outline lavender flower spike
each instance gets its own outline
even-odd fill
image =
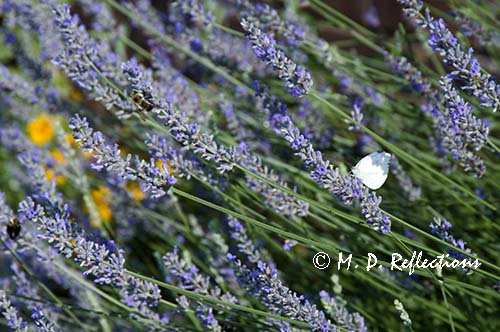
[[[451,223],[447,220],[443,218],[438,217],[434,217],[433,222],[429,226],[432,234],[436,235],[444,241],[468,253],[475,255],[471,250],[471,249],[466,247],[466,242],[461,239],[456,239],[449,231],[452,227]],[[448,252],[453,258],[461,260],[467,258],[464,254],[452,249],[447,249]]]
[[[54,323],[48,320],[48,319],[43,312],[41,306],[37,306],[32,309],[32,314],[31,316],[34,321],[38,331],[41,332],[54,332],[59,331],[55,329]]]
[[[452,84],[452,78],[448,75],[441,78],[440,82],[440,86],[443,93],[442,95],[433,90],[429,81],[424,77],[420,71],[410,64],[406,58],[402,57],[396,57],[386,52],[386,60],[388,65],[392,67],[398,74],[410,83],[412,88],[426,98],[427,104],[421,107],[427,113],[433,117],[435,128],[439,138],[432,140],[440,143],[436,146],[436,151],[450,153],[454,159],[458,161],[465,170],[474,173],[475,176],[480,177],[484,175],[485,171],[484,163],[475,153],[480,150],[487,140],[489,129],[486,123],[476,118],[472,113],[472,106],[462,98]]]
[[[163,261],[167,270],[167,277],[169,281],[176,283],[179,287],[204,295],[208,295],[215,298],[232,303],[237,303],[237,299],[230,294],[225,293],[217,286],[211,287],[210,282],[210,278],[202,275],[197,267],[193,264],[189,264],[183,259],[179,257],[179,250],[176,246],[171,253],[167,253],[163,258]],[[223,330],[213,315],[213,308],[205,304],[197,304],[196,311],[196,315],[209,331],[220,332]]]
[[[313,84],[312,77],[307,69],[295,63],[286,56],[284,52],[276,47],[276,42],[273,37],[267,35],[253,25],[254,24],[245,19],[242,18],[241,25],[245,32],[246,37],[250,40],[253,46],[254,52],[258,59],[272,66],[273,70],[277,72],[280,79],[286,83],[286,87],[291,95],[295,97],[302,97],[308,94]]]
[[[454,158],[459,160],[465,171],[472,171],[479,177],[483,176],[486,170],[484,163],[474,152],[479,151],[487,140],[489,128],[472,114],[472,106],[464,100],[452,86],[451,81],[448,77],[443,77],[440,81],[440,85],[443,92],[443,100],[445,108],[444,113],[439,119],[439,124],[438,129],[442,132],[443,144],[452,153]]]
[[[479,42],[482,46],[487,46],[498,45],[500,42],[500,34],[495,31],[489,30],[484,27],[479,23],[461,13],[455,13],[450,13],[450,15],[454,17],[455,21],[460,24],[460,30],[468,37],[475,37]]]
[[[217,164],[217,169],[221,174],[231,170],[238,164],[284,187],[288,187],[285,181],[277,175],[274,171],[263,164],[261,158],[251,153],[243,142],[238,146],[231,146],[227,148],[223,145],[216,142],[213,136],[206,131],[196,122],[189,120],[186,114],[175,110],[172,105],[162,98],[156,98],[157,93],[153,93],[155,107],[154,111],[159,119],[168,129],[174,139],[188,149],[192,149],[195,154],[208,161],[212,161]],[[268,205],[287,216],[297,215],[304,216],[308,214],[308,205],[305,201],[296,200],[293,196],[278,190],[262,182],[247,177],[250,188],[264,196]],[[140,91],[152,91],[151,83],[146,80],[138,66],[132,61],[122,64],[122,69],[127,75],[132,87]]]
[[[3,316],[6,318],[8,327],[14,332],[27,332],[28,330],[27,326],[27,322],[23,321],[15,307],[11,306],[11,302],[7,297],[5,291],[0,290],[0,310],[3,311]]]
[[[500,86],[490,74],[481,69],[478,59],[472,56],[474,50],[470,47],[468,51],[464,51],[458,40],[447,27],[445,22],[442,18],[434,19],[430,14],[427,7],[423,16],[420,12],[422,8],[422,1],[408,0],[398,0],[403,8],[404,13],[408,16],[416,19],[416,21],[421,27],[429,29],[429,38],[428,43],[432,50],[440,54],[443,60],[451,69],[450,73],[456,83],[461,85],[462,89],[466,91],[480,100],[482,106],[490,108],[495,112],[500,106]]]
[[[116,65],[118,56],[105,47],[108,44],[98,43],[92,39],[85,27],[81,24],[77,15],[71,15],[70,6],[65,4],[59,4],[51,8],[54,14],[54,24],[61,38],[64,42],[64,47],[60,48],[59,54],[53,59],[53,63],[64,71],[69,78],[77,83],[80,87],[85,89],[96,99],[102,101],[108,110],[114,107],[120,110],[117,116],[125,118],[135,111],[137,107],[128,99],[122,98],[119,93],[102,82],[99,78],[99,74],[96,69],[108,79],[121,86],[127,83],[121,74],[120,68]]]
[[[349,331],[356,332],[367,332],[368,329],[365,323],[365,318],[358,313],[357,312],[351,313],[348,311],[345,305],[345,300],[334,296],[330,296],[326,291],[322,290],[319,295],[320,295],[321,301],[326,311],[335,321],[339,325],[343,327]]]
[[[298,46],[305,41],[305,33],[304,28],[297,23],[289,19],[282,19],[277,10],[264,3],[257,3],[246,0],[230,0],[230,2],[237,6],[240,10],[244,10],[242,14],[248,20],[255,24],[258,28],[267,33],[273,35],[277,34],[283,36],[286,42],[290,46]]]
[[[239,220],[231,216],[228,216],[228,224],[231,228],[230,234],[231,238],[237,241],[237,246],[239,251],[247,257],[248,261],[254,264],[261,260],[261,254],[259,250],[255,246],[253,242],[249,239],[245,228],[239,221]]]
[[[308,323],[312,331],[319,332],[331,332],[336,331],[336,327],[326,318],[325,313],[318,309],[316,305],[312,304],[301,295],[299,295],[291,290],[278,278],[276,270],[271,268],[265,263],[261,261],[257,262],[257,267],[251,269],[244,265],[231,254],[227,254],[227,258],[234,263],[239,283],[251,294],[258,298],[270,309],[272,313]],[[284,330],[290,330],[283,325]]]
[[[274,130],[288,141],[291,147],[301,159],[305,167],[311,171],[310,176],[316,183],[330,192],[347,205],[351,205],[355,200],[359,202],[362,208],[362,212],[366,219],[368,224],[374,229],[382,233],[389,233],[391,224],[389,216],[383,213],[379,206],[382,199],[363,185],[361,180],[353,174],[342,176],[339,169],[334,167],[329,161],[324,160],[321,151],[316,150],[310,141],[304,137],[299,128],[297,128],[288,114],[287,107],[280,100],[269,94],[268,89],[255,81],[254,88],[257,92],[256,95],[260,102],[265,113],[269,114],[270,119],[269,122]]]
[[[120,293],[121,301],[135,310],[133,316],[138,313],[157,322],[161,320],[158,314],[150,309],[157,305],[161,297],[160,291],[157,285],[142,280],[131,276],[125,272],[123,250],[116,247],[112,241],[102,244],[90,240],[83,231],[74,229],[70,219],[70,211],[67,205],[57,209],[54,215],[47,213],[44,207],[34,202],[33,198],[29,197],[19,204],[19,216],[35,223],[39,231],[39,238],[47,241],[64,256],[71,258],[81,266],[87,269],[83,274],[86,276],[91,275],[95,277],[94,282],[100,284],[109,285],[118,289]]]
[[[73,135],[75,139],[82,147],[84,151],[91,152],[95,159],[92,167],[98,170],[105,169],[112,172],[117,175],[123,180],[129,180],[134,181],[138,179],[144,184],[144,190],[151,193],[152,199],[157,199],[165,195],[168,190],[176,181],[174,177],[169,173],[168,168],[164,165],[160,170],[155,164],[153,159],[149,162],[142,160],[135,156],[134,160],[135,168],[133,167],[131,162],[132,156],[129,154],[126,158],[122,158],[117,145],[112,146],[105,144],[105,140],[101,132],[95,132],[89,126],[87,120],[77,115],[70,119],[70,127],[73,131]]]

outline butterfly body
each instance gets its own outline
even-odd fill
[[[365,186],[373,190],[379,189],[383,185],[387,179],[389,171],[389,164],[391,157],[390,153],[382,152],[375,152],[366,156],[359,161],[353,169],[353,174],[360,178]]]

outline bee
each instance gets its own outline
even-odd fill
[[[10,239],[14,239],[17,238],[20,233],[21,230],[21,226],[17,218],[16,217],[12,217],[7,225],[6,229]]]
[[[130,93],[129,95],[132,100],[137,107],[138,107],[140,111],[147,112],[151,111],[154,108],[155,104],[153,103],[153,99],[151,93],[133,89]]]

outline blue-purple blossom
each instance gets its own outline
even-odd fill
[[[500,86],[491,75],[482,69],[477,58],[473,56],[474,50],[471,48],[465,51],[455,36],[447,27],[445,21],[441,18],[436,19],[431,16],[427,7],[423,15],[420,12],[422,8],[422,1],[406,0],[398,0],[407,16],[416,18],[416,22],[421,26],[429,29],[429,38],[428,43],[432,50],[438,53],[443,59],[451,71],[449,77],[464,90],[468,93],[478,98],[482,106],[490,108],[495,112],[500,106]]]
[[[29,308],[31,308],[31,316],[38,332],[54,332],[59,331],[51,319],[57,317],[58,313],[51,308],[48,304],[42,305],[34,301],[35,299],[40,299],[40,294],[38,285],[29,281],[27,276],[18,263],[13,263],[11,266],[11,270],[14,274],[12,278],[17,287],[16,291],[17,295],[23,296],[32,300],[27,302]]]
[[[193,264],[189,264],[183,259],[179,257],[179,250],[176,246],[173,251],[163,256],[163,262],[166,268],[167,281],[171,282],[184,289],[192,291],[199,294],[206,295],[231,303],[237,303],[237,299],[229,293],[223,293],[219,287],[211,285],[208,277],[202,275],[197,267]],[[205,304],[196,304],[196,314],[205,327],[210,331],[218,332],[222,331],[221,327],[213,314],[213,308]]]
[[[137,156],[133,156],[129,153],[124,159],[120,155],[120,151],[117,144],[113,145],[106,144],[105,139],[102,133],[94,130],[89,126],[87,120],[77,115],[70,120],[70,127],[73,131],[73,135],[76,142],[80,144],[83,150],[91,153],[95,160],[91,166],[98,171],[105,170],[115,174],[124,181],[128,180],[132,181],[139,180],[143,185],[145,192],[150,192],[153,199],[157,199],[165,195],[170,187],[175,184],[176,180],[169,172],[168,168],[164,164],[161,169],[155,165],[154,159],[147,161],[141,159]]]
[[[16,332],[27,332],[28,330],[27,322],[23,320],[18,311],[11,303],[4,290],[0,290],[0,310],[7,321],[7,324],[11,331]]]
[[[49,320],[48,319],[45,315],[40,306],[35,306],[32,310],[31,318],[32,318],[34,322],[38,332],[54,332],[58,331],[55,327],[54,323]]]
[[[41,59],[34,57],[30,49],[14,35],[13,31],[7,30],[4,31],[0,30],[0,39],[3,34],[6,47],[12,50],[12,52],[16,54],[16,63],[18,66],[23,68],[23,73],[24,73],[35,80],[45,81],[49,81],[51,78],[51,74],[49,70],[45,67]]]
[[[298,244],[298,242],[294,240],[286,239],[283,245],[283,249],[286,251],[290,251],[292,248]]]
[[[258,261],[254,267],[250,268],[243,264],[231,254],[227,254],[227,259],[233,263],[240,285],[248,291],[252,295],[258,298],[272,313],[284,316],[288,318],[305,322],[310,325],[311,331],[331,332],[336,330],[335,326],[326,318],[325,313],[319,310],[316,305],[312,303],[302,295],[299,295],[291,290],[278,278],[277,271],[262,261]],[[289,331],[289,326],[285,324],[280,327],[285,331]]]
[[[102,82],[101,75],[107,79],[113,81],[117,84],[123,86],[127,83],[122,76],[117,55],[106,48],[108,44],[102,43],[98,43],[91,38],[84,26],[80,24],[79,18],[75,15],[71,15],[69,5],[57,5],[52,8],[54,15],[55,24],[61,37],[64,42],[64,46],[58,55],[53,61],[55,65],[64,70],[69,78],[74,81],[82,88],[86,90],[96,99],[103,102],[107,109],[111,109],[116,106],[120,111],[119,116],[128,117],[130,113],[136,110],[136,106],[128,99],[123,98],[117,91],[108,85]]]
[[[219,30],[213,30],[213,32],[209,35],[206,43],[203,43],[203,46],[199,53],[206,56],[211,59],[214,64],[227,68],[230,73],[242,72],[243,73],[252,73],[262,74],[266,72],[266,65],[254,56],[251,43],[245,39],[239,38]],[[238,52],[234,52],[237,48]]]
[[[284,191],[275,188],[266,183],[247,174],[246,178],[248,187],[253,190],[259,193],[265,198],[265,202],[274,209],[285,216],[290,217],[295,215],[300,216],[307,216],[309,209],[309,204],[303,200],[299,200],[292,195]],[[288,188],[288,184],[270,168],[264,164],[259,156],[249,154],[244,145],[240,144],[241,157],[240,164],[249,170],[262,176],[283,187]]]
[[[19,26],[26,30],[34,33],[41,47],[39,54],[41,60],[48,60],[55,56],[62,45],[61,40],[55,32],[55,28],[51,23],[52,18],[49,11],[45,10],[44,6],[54,5],[57,0],[45,0],[40,2],[41,6],[36,5],[30,0],[5,0],[1,2],[0,13],[5,14],[6,24],[11,27]]]
[[[407,58],[403,57],[399,57],[395,56],[388,52],[385,53],[385,58],[387,65],[393,69],[395,73],[403,78],[409,82],[412,89],[422,94],[430,94],[432,87],[429,81],[423,76],[421,72],[410,63]]]
[[[350,130],[354,130],[359,131],[360,129],[359,125],[361,124],[364,117],[362,110],[364,102],[362,98],[358,96],[352,101],[351,106],[352,111],[351,112],[351,117],[353,121],[353,122],[349,127]]]
[[[177,112],[172,105],[164,99],[154,100],[156,105],[155,111],[158,115],[158,117],[168,128],[174,139],[184,146],[188,147],[193,150],[196,154],[200,154],[204,159],[215,162],[218,166],[218,170],[222,173],[233,170],[234,164],[229,160],[232,160],[231,155],[235,153],[234,151],[229,151],[215,142],[213,136],[203,131],[197,123],[188,119],[185,113]],[[132,87],[139,91],[150,91],[152,88],[150,82],[145,81],[142,73],[138,67],[134,62],[123,63],[122,68],[129,80]]]
[[[285,85],[291,95],[295,97],[302,97],[308,94],[313,84],[312,78],[308,70],[302,66],[297,64],[287,57],[283,51],[277,48],[274,38],[265,34],[251,22],[242,18],[241,25],[245,32],[246,37],[252,42],[254,52],[257,58],[271,66],[277,73],[279,78],[285,82]]]
[[[405,15],[409,17],[416,18],[419,13],[420,15],[420,12],[423,6],[423,1],[421,0],[398,0],[399,3]]]
[[[304,42],[305,38],[305,32],[304,28],[292,20],[280,18],[278,11],[267,4],[263,3],[253,3],[247,0],[230,0],[229,2],[235,4],[239,9],[243,10],[242,15],[249,21],[262,31],[272,36],[277,35],[282,36],[289,46],[297,46]]]
[[[470,171],[479,177],[483,176],[486,170],[484,163],[476,154],[487,141],[489,129],[484,122],[476,118],[472,113],[472,106],[461,97],[453,87],[449,78],[445,77],[440,80],[440,85],[443,92],[443,113],[438,115],[438,129],[441,133],[443,140],[442,144],[450,151],[454,159],[458,159],[466,171]]]
[[[254,87],[256,91],[256,96],[262,103],[263,111],[269,115],[270,123],[275,132],[280,135],[289,143],[291,147],[301,159],[305,167],[310,170],[310,175],[312,179],[329,192],[334,195],[345,204],[350,205],[355,201],[359,202],[362,208],[362,212],[368,224],[374,229],[382,233],[386,233],[390,231],[390,217],[384,214],[379,207],[382,199],[363,185],[361,180],[351,173],[346,175],[341,175],[339,169],[334,167],[328,160],[325,161],[321,152],[315,149],[310,141],[301,133],[300,129],[295,126],[293,121],[288,114],[286,105],[276,98],[269,94],[266,87],[260,85],[256,82]]]
[[[116,247],[112,240],[105,243],[98,243],[89,239],[83,231],[75,227],[70,218],[70,207],[65,204],[60,206],[53,212],[49,214],[43,206],[35,202],[33,198],[29,197],[19,204],[19,213],[20,217],[30,220],[37,225],[39,239],[47,241],[62,255],[73,260],[86,269],[84,276],[94,276],[94,283],[108,285],[119,289],[121,301],[142,315],[160,321],[159,316],[150,309],[157,305],[161,297],[159,289],[157,285],[141,280],[126,273],[124,266],[125,261],[122,250]]]
[[[196,122],[189,120],[186,114],[178,111],[164,99],[153,99],[156,106],[154,110],[160,122],[167,127],[169,132],[178,143],[191,150],[197,155],[208,161],[214,162],[217,166],[217,170],[222,174],[230,171],[238,164],[284,187],[288,187],[287,183],[282,179],[270,168],[263,164],[260,157],[251,153],[244,143],[227,148],[215,141],[213,136],[206,131]],[[260,193],[266,198],[266,203],[279,212],[289,216],[295,215],[302,216],[308,215],[308,204],[283,191],[277,189],[247,174],[247,180],[251,189]],[[151,83],[144,79],[143,75],[138,66],[133,62],[129,62],[122,65],[123,70],[128,76],[132,87],[140,91],[152,91]]]
[[[476,255],[471,251],[471,249],[466,247],[466,242],[459,238],[456,238],[449,232],[452,227],[451,223],[447,220],[443,218],[438,217],[434,217],[433,222],[429,225],[431,233],[439,237],[439,238],[453,246],[458,248],[470,254]],[[447,252],[455,259],[462,260],[467,257],[463,254],[453,249],[447,248]]]
[[[322,290],[319,294],[321,299],[321,302],[326,311],[335,322],[339,326],[353,332],[367,332],[368,330],[363,316],[356,312],[350,313],[346,307],[345,300],[342,299],[335,296],[330,296],[327,291]]]
[[[498,146],[496,117],[484,118],[486,112],[498,107],[498,87],[494,77],[497,33],[488,1],[466,1],[450,19],[464,32],[458,35],[442,20],[432,18],[421,0],[400,0],[405,13],[429,32],[429,47],[444,58],[444,69],[418,45],[421,35],[394,28],[400,17],[389,18],[380,1],[365,4],[354,16],[345,10],[351,3],[339,7],[320,1],[280,1],[269,5],[248,0],[188,1],[116,0],[74,0],[69,7],[58,0],[0,0],[0,169],[0,267],[0,330],[13,331],[217,331],[321,331],[366,332],[369,323],[373,330],[395,330],[409,323],[401,304],[393,305],[395,291],[405,295],[412,310],[419,306],[418,328],[444,329],[457,318],[463,329],[495,329],[498,324],[489,305],[464,306],[465,302],[494,303],[496,293],[465,291],[492,284],[500,268],[494,265]],[[353,273],[347,278],[315,269],[310,259],[318,248],[340,247],[357,255],[372,243],[383,253],[393,249],[391,236],[413,246],[445,244],[451,258],[475,258],[471,245],[487,270],[478,270],[473,278],[459,274],[458,284],[451,268],[437,285],[420,276],[405,277],[384,267],[365,273]],[[361,156],[383,148],[402,153],[391,160],[391,179],[379,192],[370,191],[349,168]],[[456,237],[450,223],[440,218],[431,223],[428,236],[416,228],[426,223],[426,211],[451,216],[463,223],[478,220],[478,227],[467,227],[468,244]],[[320,96],[329,103],[345,107],[352,117],[338,122]],[[11,239],[9,221],[21,224],[21,234]],[[453,303],[447,311],[438,288],[440,284]],[[488,175],[479,179],[460,172],[449,174],[459,166],[479,178],[488,166]],[[383,147],[358,130],[369,127]],[[269,89],[257,84],[253,93],[252,80],[266,81]],[[381,66],[383,58],[393,70],[392,74]],[[475,325],[468,327],[457,308]],[[390,230],[392,213],[398,226]],[[381,193],[388,211],[381,210]],[[434,69],[446,71],[440,79]],[[407,51],[408,59],[395,55]],[[159,287],[172,290],[161,294]]]
[[[46,100],[43,94],[43,90],[39,87],[34,86],[28,81],[18,75],[11,73],[8,68],[1,64],[0,65],[0,89],[6,92],[11,95],[23,100],[30,105],[38,104],[42,109],[48,109],[49,105]]]
[[[197,92],[190,86],[188,80],[183,76],[181,72],[174,68],[170,62],[170,60],[157,51],[151,65],[157,78],[154,82],[153,90],[156,95],[164,99],[174,107],[181,109],[189,119],[194,120],[201,125],[206,125],[209,119],[209,114],[201,109],[201,99]]]
[[[104,2],[92,0],[77,0],[77,2],[86,14],[92,18],[92,23],[91,25],[93,29],[99,32],[105,32],[110,34],[110,37],[117,37],[116,30],[114,29],[117,25],[117,21],[114,17],[112,11]]]
[[[179,1],[175,1],[170,5],[170,9],[169,16],[171,22],[177,22],[187,26],[197,26],[206,28],[211,26],[214,20],[214,17],[212,13],[206,11],[203,4],[203,1],[195,0],[183,0]]]
[[[469,17],[459,12],[451,12],[450,14],[454,19],[460,25],[460,29],[464,35],[468,37],[477,39],[482,46],[489,46],[498,45],[500,42],[500,33],[487,29],[482,25],[476,21]]]
[[[246,259],[251,263],[254,264],[261,260],[261,252],[257,249],[252,241],[248,237],[245,227],[241,224],[239,220],[229,215],[228,220],[228,224],[231,229],[230,234],[231,238],[237,242],[237,247],[239,252],[245,255]]]
[[[422,110],[433,119],[436,131],[437,137],[433,139],[435,149],[438,154],[447,153],[451,155],[453,159],[457,160],[464,169],[479,177],[483,176],[486,170],[484,163],[477,153],[487,141],[489,129],[485,121],[478,119],[473,113],[472,105],[464,100],[452,84],[452,79],[449,75],[441,78],[440,83],[441,93],[436,92],[428,80],[404,57],[399,58],[386,53],[386,61],[394,70],[411,84],[412,89],[423,95],[426,99],[426,104],[422,105]]]
[[[380,26],[380,19],[378,13],[377,8],[373,3],[364,14],[363,19],[370,27],[375,28]]]

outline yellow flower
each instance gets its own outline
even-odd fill
[[[92,152],[86,151],[82,151],[82,153],[87,160],[91,160],[92,156]]]
[[[66,137],[66,141],[74,148],[78,150],[80,150],[79,144],[77,143],[71,134],[68,134]],[[84,157],[88,160],[92,159],[91,158],[92,152],[82,151],[81,151]]]
[[[40,145],[44,145],[48,143],[53,137],[55,132],[53,123],[51,118],[48,114],[41,113],[30,122],[27,126],[27,130],[29,137],[34,144]]]
[[[60,164],[64,164],[66,163],[64,155],[61,151],[57,150],[53,150],[50,154],[50,155],[54,160]]]
[[[79,146],[77,142],[75,140],[71,134],[67,134],[66,136],[66,140],[71,146],[75,148]]]
[[[62,175],[56,175],[56,173],[54,169],[47,169],[45,172],[45,176],[48,181],[51,182],[55,179],[56,180],[56,184],[60,185],[64,185],[66,181],[66,178]]]
[[[136,201],[140,201],[144,199],[145,197],[145,195],[137,182],[130,181],[126,183],[126,188],[132,200]]]
[[[111,190],[104,186],[99,186],[99,187],[91,191],[91,195],[94,201],[100,218],[105,222],[109,222],[112,217],[112,211],[110,207],[110,198]]]
[[[160,160],[156,160],[155,162],[155,166],[159,168],[161,172],[163,169],[164,164],[170,174],[172,174],[174,173],[174,169],[170,163],[171,162],[164,162]]]
[[[108,205],[104,204],[98,204],[97,207],[98,212],[100,217],[104,222],[108,222],[111,220],[112,216],[112,211],[110,207]]]

